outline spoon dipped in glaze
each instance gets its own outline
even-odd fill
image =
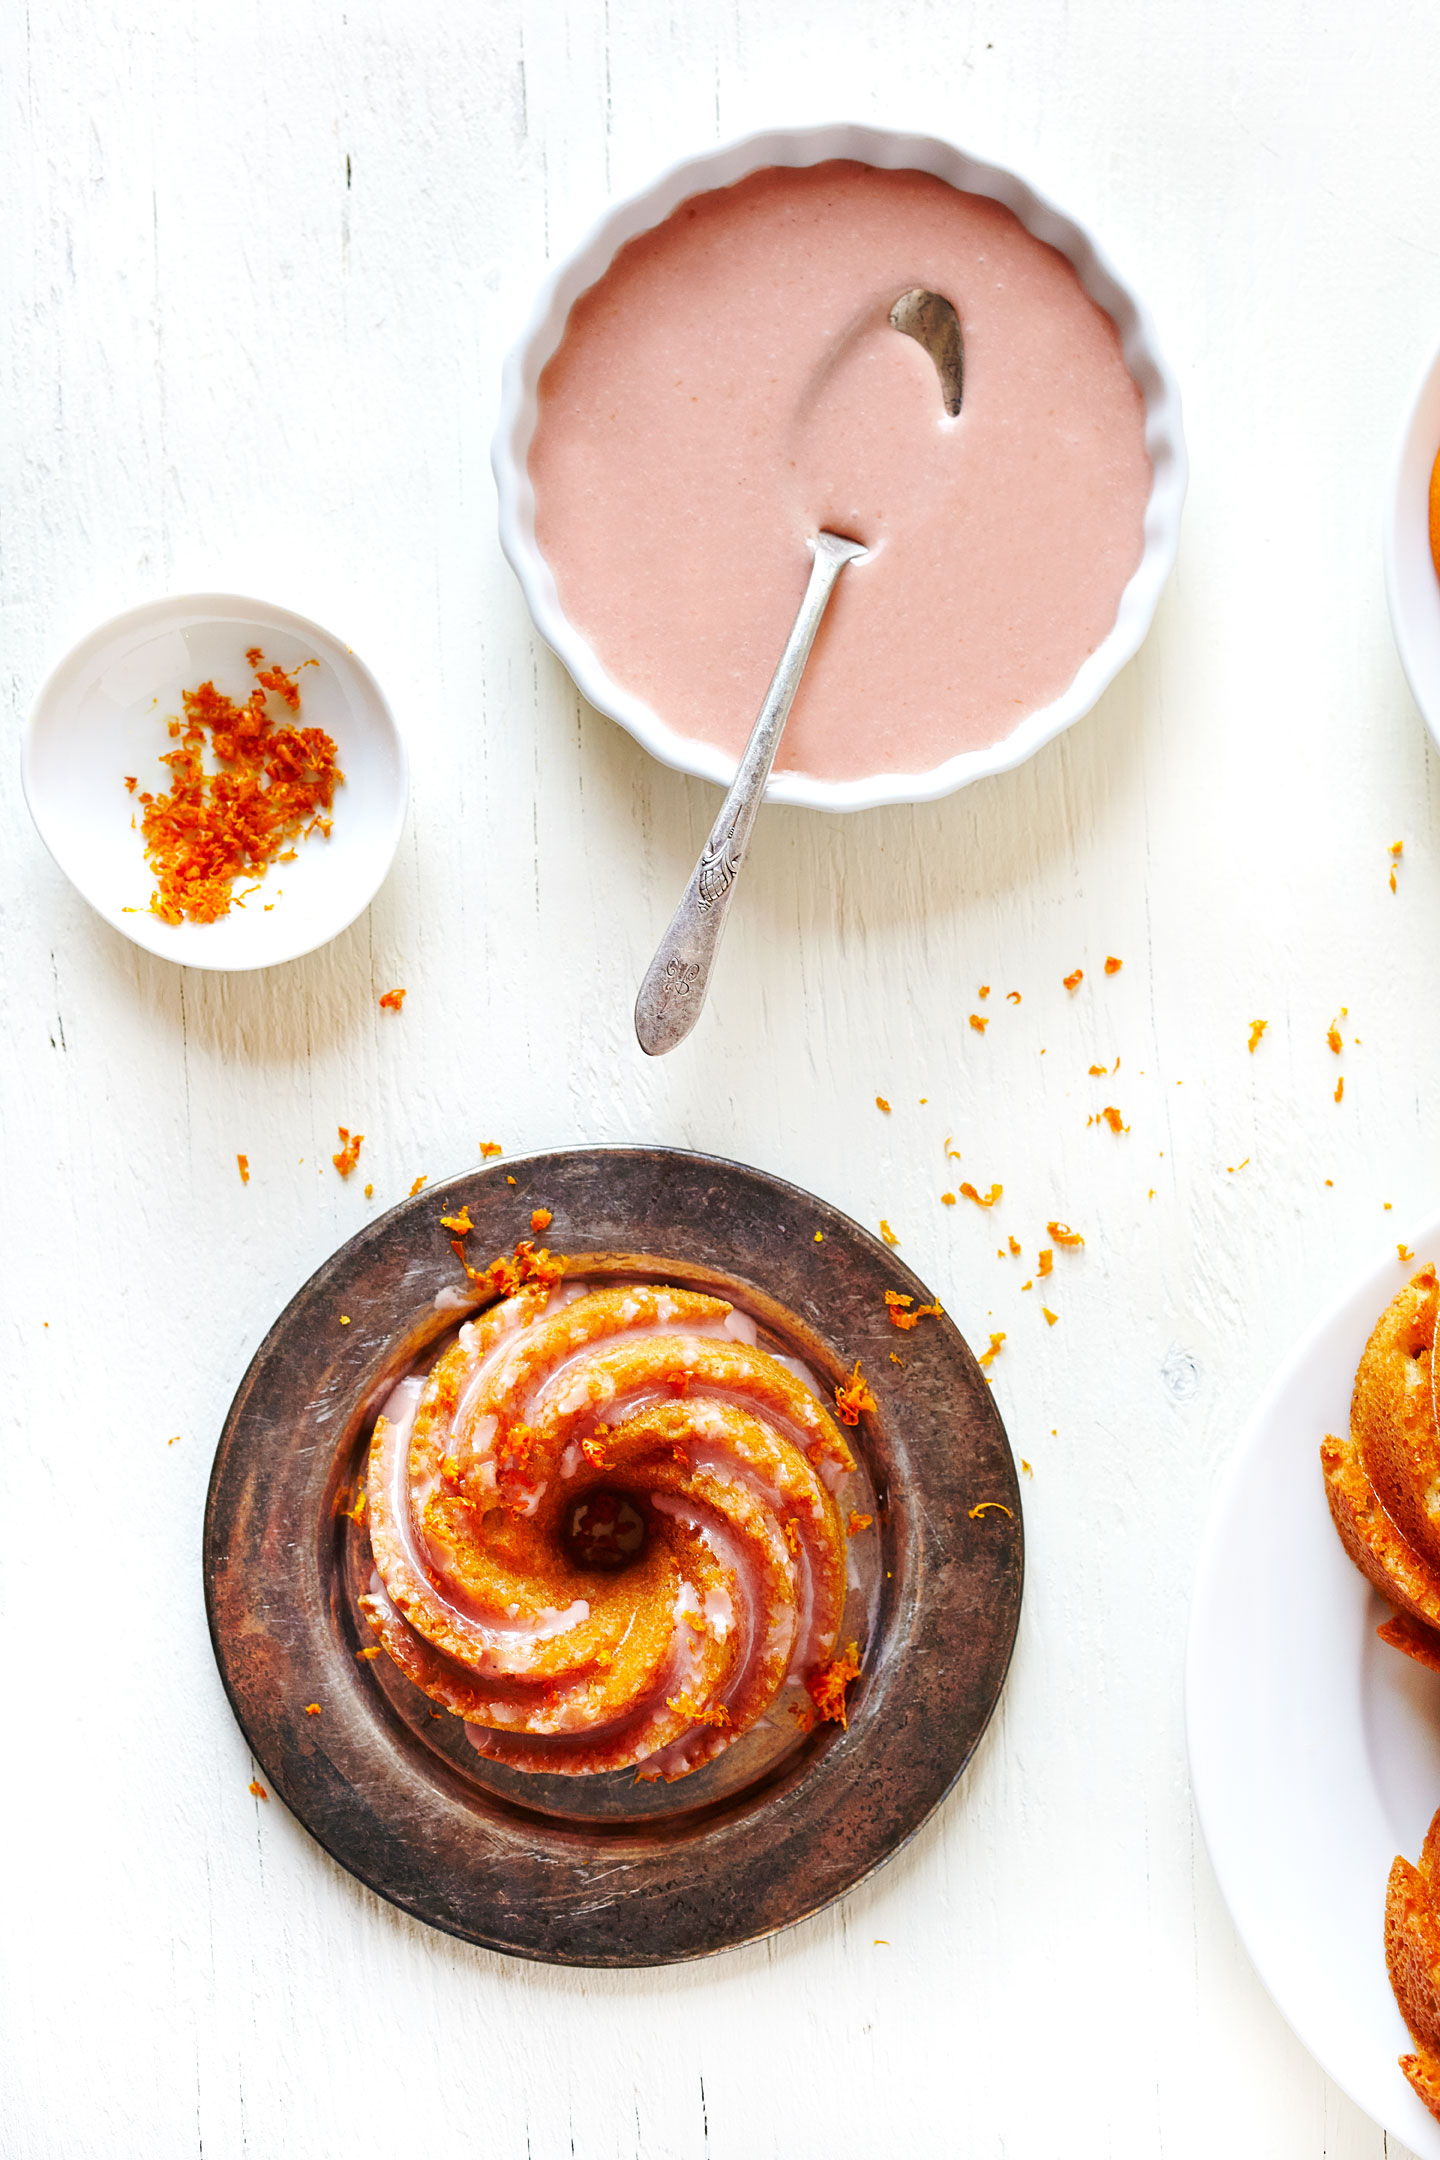
[[[842,535],[822,530],[812,543],[813,567],[800,608],[728,793],[688,885],[639,989],[634,1022],[641,1049],[653,1057],[669,1052],[690,1034],[702,1009],[736,879],[801,677],[834,586],[846,563],[866,556],[865,546]],[[945,412],[952,418],[960,412],[963,388],[963,342],[954,305],[938,294],[917,286],[899,295],[887,314],[891,326],[922,345],[937,369]]]
[[[639,989],[634,1023],[641,1048],[650,1056],[663,1055],[686,1038],[699,1017],[742,860],[764,793],[785,724],[831,593],[845,564],[868,553],[862,543],[823,530],[813,540],[813,563],[803,599],[732,783],[699,860]]]

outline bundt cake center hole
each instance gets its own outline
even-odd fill
[[[566,1520],[565,1539],[572,1560],[580,1567],[615,1572],[631,1564],[643,1554],[648,1534],[646,1520],[640,1508],[627,1494],[596,1488],[574,1503]]]

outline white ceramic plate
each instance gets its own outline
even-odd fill
[[[855,124],[759,133],[671,168],[642,193],[610,209],[590,234],[545,280],[528,326],[505,363],[500,415],[491,455],[499,494],[500,537],[538,628],[591,703],[614,718],[664,764],[728,786],[736,763],[716,747],[688,739],[639,698],[614,681],[561,607],[553,575],[535,541],[533,492],[526,463],[537,414],[538,377],[558,345],[574,300],[601,277],[621,245],[663,220],[683,199],[773,165],[806,166],[841,157],[888,169],[919,169],[1008,206],[1027,229],[1070,259],[1085,290],[1117,323],[1127,364],[1146,401],[1146,443],[1154,467],[1142,559],[1122,596],[1114,627],[1057,700],[1030,715],[999,744],[961,754],[928,771],[832,781],[792,772],[773,775],[766,799],[838,812],[941,797],[977,779],[1015,767],[1088,711],[1143,640],[1174,559],[1187,477],[1178,388],[1160,353],[1148,314],[1087,231],[1017,176],[938,139]]]
[[[367,907],[391,866],[403,828],[408,790],[406,757],[394,716],[374,676],[345,644],[311,620],[267,603],[234,595],[202,594],[159,599],[122,614],[91,632],[61,660],[37,693],[22,743],[22,781],[32,816],[52,858],[90,904],[123,935],[159,956],[203,969],[246,970],[294,959],[334,938]],[[273,865],[247,905],[210,924],[168,925],[148,909],[154,882],[131,819],[135,806],[123,783],[128,773],[157,793],[166,776],[157,755],[170,747],[164,720],[181,712],[180,693],[209,678],[239,702],[254,687],[244,654],[254,645],[287,670],[313,659],[301,676],[301,724],[321,727],[334,738],[345,782],[337,791],[332,836],[301,841],[294,862]]]
[[[1378,1641],[1374,1629],[1390,1612],[1346,1557],[1329,1518],[1318,1457],[1323,1435],[1347,1432],[1353,1373],[1382,1309],[1425,1260],[1440,1258],[1440,1217],[1407,1236],[1416,1258],[1401,1264],[1393,1245],[1299,1345],[1266,1392],[1217,1491],[1204,1540],[1193,1598],[1187,1669],[1187,1723],[1193,1788],[1206,1843],[1233,1921],[1267,1989],[1302,2042],[1357,2104],[1425,2160],[1440,2160],[1440,2128],[1410,2090],[1396,2062],[1413,2047],[1387,1980],[1383,1942],[1385,1882],[1397,1852],[1414,1861],[1440,1798],[1440,1678]]]
[[[1428,496],[1431,469],[1440,446],[1440,349],[1437,345],[1421,371],[1403,421],[1392,465],[1383,529],[1385,579],[1392,626],[1401,661],[1413,695],[1432,736],[1440,743],[1440,581],[1429,549]]]

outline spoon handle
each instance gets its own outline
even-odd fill
[[[824,530],[813,541],[814,560],[803,599],[733,781],[700,858],[641,985],[635,1008],[636,1034],[642,1049],[650,1056],[665,1054],[686,1038],[699,1017],[738,874],[788,715],[833,587],[845,563],[868,552],[861,544]]]

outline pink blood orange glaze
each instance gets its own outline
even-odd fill
[[[932,769],[959,752],[993,744],[1064,690],[1113,625],[1122,591],[1140,561],[1151,470],[1144,440],[1144,406],[1111,320],[1084,292],[1069,261],[1026,231],[1009,209],[923,173],[836,161],[805,169],[771,168],[683,203],[662,224],[628,244],[572,309],[561,344],[543,372],[530,458],[538,543],[555,576],[562,607],[618,683],[647,702],[678,733],[739,754],[767,686],[809,572],[808,537],[824,526],[863,541],[872,553],[842,575],[782,741],[777,767],[835,780]],[[962,412],[947,418],[930,357],[887,323],[894,298],[916,284],[947,296],[961,319],[966,363]]]

